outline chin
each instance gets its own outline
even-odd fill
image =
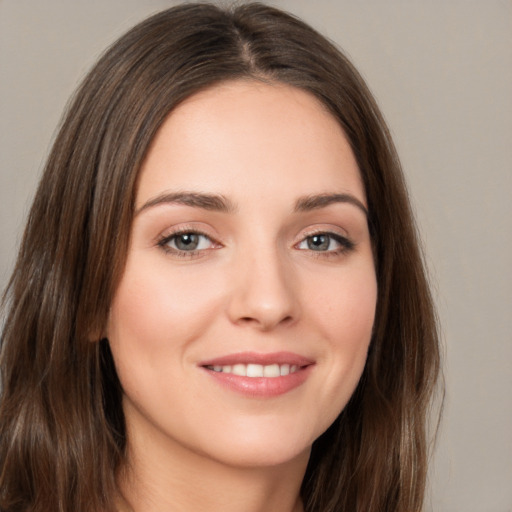
[[[228,447],[221,452],[220,450],[209,454],[210,457],[226,466],[248,469],[279,467],[284,465],[297,463],[303,461],[306,465],[311,449],[311,444],[306,445],[302,444],[295,446],[285,445],[282,443],[278,446],[263,442],[261,443],[237,443]]]
[[[273,421],[253,421],[252,424],[247,421],[232,428],[220,427],[218,432],[215,428],[211,428],[211,436],[202,443],[204,447],[203,454],[228,466],[244,468],[259,468],[285,465],[289,463],[300,461],[307,463],[313,442],[329,425],[314,432],[308,429],[302,430],[295,421],[292,426]],[[212,439],[216,439],[216,443],[212,444]]]

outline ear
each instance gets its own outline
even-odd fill
[[[106,335],[98,331],[99,332],[91,332],[88,336],[87,338],[88,342],[95,343],[97,343],[108,337]]]
[[[107,318],[98,318],[93,320],[89,328],[87,336],[87,340],[93,343],[96,343],[106,338],[108,339],[110,324],[110,317],[111,311],[109,308]]]
[[[108,339],[109,319],[108,317],[105,325],[101,326],[93,324],[89,330],[87,338],[89,342],[96,343],[101,341],[104,339]]]

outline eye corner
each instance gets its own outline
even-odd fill
[[[211,251],[224,247],[217,239],[210,234],[196,228],[184,227],[172,231],[160,236],[156,241],[156,246],[166,254],[180,258],[197,258],[205,256]]]
[[[318,230],[304,234],[298,242],[294,244],[294,248],[301,251],[306,251],[315,256],[320,257],[325,256],[323,257],[339,256],[355,249],[356,243],[346,236],[336,232],[328,231],[330,230]]]

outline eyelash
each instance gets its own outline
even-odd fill
[[[165,252],[181,258],[193,258],[201,255],[206,250],[212,250],[210,249],[203,249],[186,251],[173,248],[168,245],[172,240],[184,235],[195,235],[205,237],[214,245],[220,246],[220,244],[214,240],[211,236],[195,228],[191,229],[185,227],[162,237],[158,240],[157,245]]]
[[[181,258],[193,258],[201,255],[205,251],[221,247],[221,244],[219,243],[209,235],[195,228],[187,228],[185,227],[162,237],[157,241],[157,245],[165,252]],[[355,243],[343,236],[337,233],[319,230],[315,232],[307,233],[301,241],[293,246],[297,248],[301,244],[316,236],[325,236],[339,244],[339,247],[333,250],[317,251],[311,249],[298,249],[301,250],[308,250],[312,256],[323,258],[335,257],[351,251],[355,248]],[[215,247],[207,249],[202,249],[186,251],[175,248],[169,247],[169,243],[173,240],[184,235],[195,235],[207,238]]]
[[[310,239],[316,236],[325,236],[339,244],[339,247],[333,250],[319,251],[308,249],[312,256],[322,258],[336,257],[354,250],[356,244],[346,237],[334,232],[324,231],[321,230],[313,232],[307,233],[301,241],[296,246],[306,242]]]

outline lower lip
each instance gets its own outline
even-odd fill
[[[220,384],[225,387],[240,394],[250,397],[266,398],[276,397],[287,393],[298,387],[304,383],[308,377],[314,365],[309,365],[300,369],[295,372],[284,376],[268,378],[264,377],[250,377],[240,376],[228,373],[218,372],[202,367],[206,372]]]

